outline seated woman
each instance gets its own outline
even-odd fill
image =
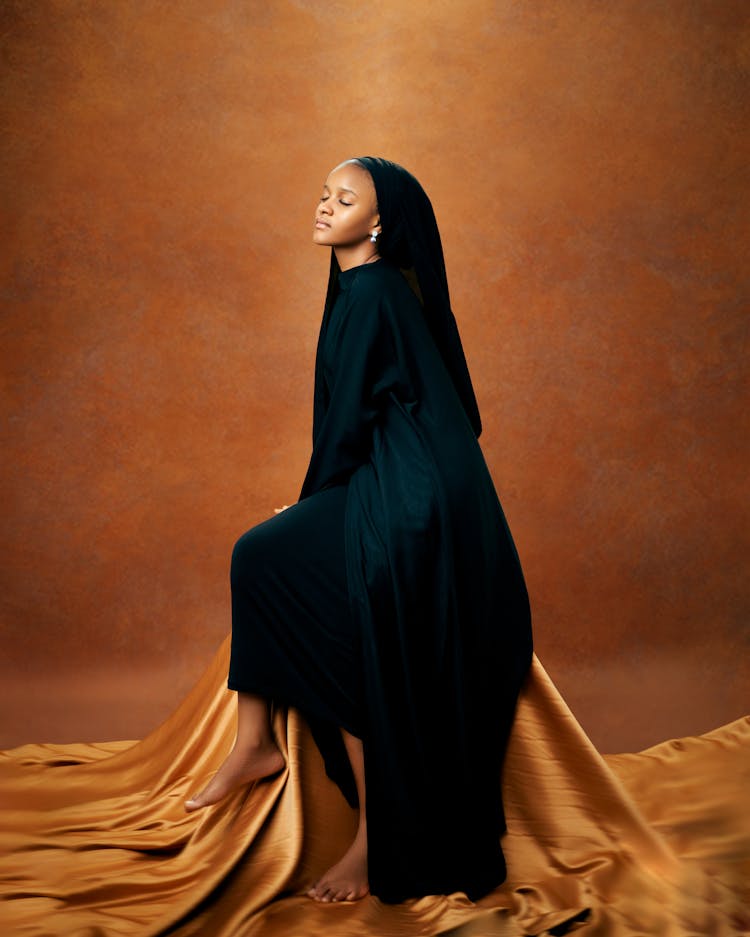
[[[418,181],[398,164],[366,156],[341,163],[328,176],[316,211],[313,240],[332,249],[330,274],[316,361],[312,456],[298,503],[246,533],[235,546],[232,562],[232,648],[228,687],[238,692],[238,729],[234,748],[207,787],[185,804],[190,812],[214,804],[239,786],[280,771],[285,763],[269,728],[269,702],[295,706],[308,718],[329,774],[359,811],[359,828],[347,853],[312,886],[308,895],[320,901],[354,900],[370,891],[385,901],[463,891],[474,899],[496,888],[506,877],[500,838],[505,826],[498,779],[519,691],[531,661],[532,647],[528,598],[518,557],[478,442],[480,418],[450,302],[440,237],[431,204]]]

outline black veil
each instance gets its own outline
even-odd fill
[[[481,434],[481,422],[478,408],[456,323],[451,307],[441,239],[431,202],[417,179],[398,164],[381,158],[367,156],[353,159],[370,174],[375,188],[382,231],[378,240],[378,251],[381,257],[401,269],[420,300],[428,326],[476,436]],[[337,284],[340,268],[332,250],[325,313],[329,313],[338,291]]]

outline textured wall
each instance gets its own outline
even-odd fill
[[[604,748],[638,747],[668,735],[703,731],[748,709],[748,394],[741,358],[748,326],[748,85],[750,14],[744,0],[418,2],[250,2],[46,2],[2,4],[3,311],[2,316],[2,674],[7,695],[0,744],[54,736],[139,735],[165,714],[197,675],[229,626],[227,565],[235,536],[297,495],[309,451],[313,355],[329,258],[310,243],[312,214],[323,177],[340,158],[369,152],[403,162],[425,183],[441,224],[454,303],[484,418],[483,445],[522,555],[532,598],[539,654],[593,736]]]

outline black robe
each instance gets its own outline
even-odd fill
[[[499,839],[505,827],[500,794],[500,768],[519,690],[530,663],[532,648],[528,599],[518,557],[476,436],[426,324],[419,301],[399,270],[382,260],[340,273],[338,296],[323,318],[317,357],[312,455],[300,501],[333,486],[346,485],[345,540],[347,586],[361,657],[370,882],[372,893],[387,901],[461,890],[476,898],[499,885],[506,875]],[[350,776],[334,744],[319,734],[330,773],[351,796]]]

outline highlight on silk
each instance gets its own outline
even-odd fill
[[[3,688],[0,736],[0,933],[25,937],[199,937],[524,937],[548,934],[739,937],[750,933],[750,758],[748,588],[747,384],[742,353],[747,327],[747,56],[750,10],[739,0],[693,5],[506,0],[366,6],[341,0],[221,3],[189,1],[173,8],[68,3],[10,4],[3,10],[3,196],[10,224],[4,275]]]

